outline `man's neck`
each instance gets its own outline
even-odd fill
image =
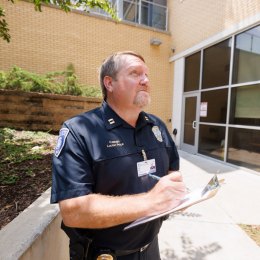
[[[135,127],[140,113],[142,111],[141,109],[134,106],[130,109],[126,108],[123,106],[116,105],[115,103],[111,102],[108,100],[106,100],[107,104],[125,121],[132,126]]]

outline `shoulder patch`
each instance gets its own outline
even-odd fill
[[[63,147],[65,143],[66,138],[69,132],[69,129],[65,128],[62,128],[59,133],[59,137],[55,148],[55,152],[54,153],[56,157],[58,157],[63,148]]]
[[[153,126],[152,130],[154,134],[158,141],[162,142],[163,141],[162,138],[161,131],[160,131],[158,126]]]

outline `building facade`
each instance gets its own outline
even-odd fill
[[[256,0],[223,0],[219,1],[207,0],[111,0],[116,7],[122,22],[116,23],[109,18],[104,11],[93,9],[90,14],[76,9],[67,14],[55,6],[42,6],[43,13],[35,12],[33,4],[23,1],[13,4],[7,1],[1,3],[6,11],[6,19],[11,30],[11,44],[0,41],[1,62],[0,70],[9,71],[12,64],[32,72],[43,74],[51,71],[64,69],[72,62],[81,83],[98,86],[97,69],[105,57],[116,51],[133,50],[143,55],[150,70],[150,78],[152,89],[152,103],[145,111],[161,117],[171,132],[178,148],[189,152],[248,169],[255,173],[260,173],[260,30],[260,2]],[[153,39],[162,44],[158,46],[151,44]]]

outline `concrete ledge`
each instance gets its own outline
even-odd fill
[[[10,260],[20,259],[29,249],[29,253],[32,257],[21,258],[27,260],[32,259],[66,259],[66,258],[56,254],[54,250],[50,250],[51,244],[56,249],[64,248],[63,253],[68,258],[68,240],[64,232],[60,228],[60,221],[61,219],[58,204],[52,205],[50,203],[51,187],[17,217],[0,231],[0,245],[1,259]],[[44,258],[41,254],[42,250],[46,253],[51,251],[52,256],[57,256],[57,258],[53,257],[49,258]],[[46,241],[43,243],[34,243],[39,237],[41,241]],[[47,229],[53,222],[56,219],[55,224],[52,228]],[[38,252],[38,256],[35,258],[35,254],[32,254],[33,250]],[[55,239],[57,235],[61,237],[59,240]],[[44,238],[40,237],[44,235]]]

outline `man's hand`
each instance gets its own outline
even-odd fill
[[[166,176],[162,177],[153,189],[147,194],[149,203],[150,206],[151,204],[151,215],[158,214],[164,212],[180,205],[181,201],[184,197],[186,194],[186,186],[183,182],[182,176],[180,172],[176,171],[177,172],[171,172]]]

